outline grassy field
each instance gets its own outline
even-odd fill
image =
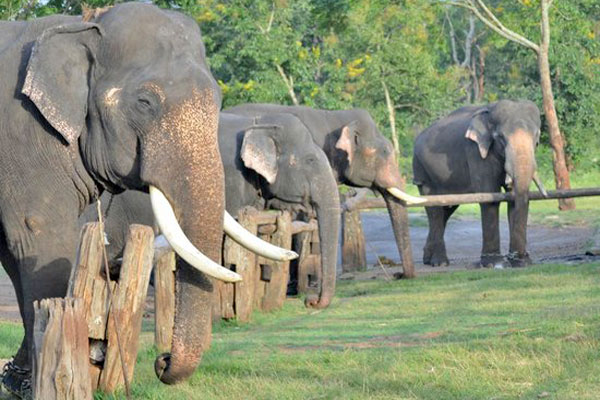
[[[344,282],[340,284],[337,298],[329,309],[319,312],[304,309],[299,300],[291,299],[281,311],[270,314],[256,314],[253,322],[245,325],[223,324],[215,327],[214,342],[191,381],[175,387],[167,387],[158,383],[151,368],[155,354],[150,331],[144,334],[133,391],[135,399],[390,399],[512,399],[516,398],[595,399],[600,391],[599,341],[600,337],[600,265],[546,266],[517,270],[480,270],[430,276],[411,281],[380,281]],[[98,400],[114,397],[97,395]]]
[[[173,387],[162,386],[155,377],[152,366],[155,355],[150,328],[144,331],[133,390],[134,399],[513,399],[597,399],[600,388],[600,264],[574,266],[549,265],[513,270],[480,270],[431,275],[410,281],[369,281],[340,283],[337,297],[329,309],[318,312],[305,309],[297,299],[289,299],[283,310],[269,314],[256,313],[252,323],[241,325],[226,323],[216,326],[212,345],[198,370],[189,382]],[[20,337],[20,328],[13,324],[0,324],[0,358],[7,358],[15,348]],[[96,399],[111,399],[116,397],[97,394]]]
[[[430,275],[409,281],[347,281],[339,283],[336,297],[329,309],[321,311],[306,310],[299,299],[289,299],[283,310],[269,314],[256,313],[250,324],[223,323],[215,326],[212,345],[195,374],[188,382],[172,387],[162,386],[154,376],[153,363],[155,355],[151,322],[146,320],[133,389],[134,399],[488,399],[597,399],[600,388],[600,263],[576,266],[548,265],[512,270],[479,270]],[[577,210],[566,213],[556,212],[556,201],[532,201],[531,220],[552,226],[588,224],[600,225],[600,198],[577,199]],[[18,346],[23,332],[19,324],[0,322],[0,359],[8,358]],[[476,206],[461,206],[458,216],[477,216],[479,212]],[[597,175],[575,181],[574,187],[594,186]],[[97,393],[96,400],[121,399],[124,395],[110,396]]]

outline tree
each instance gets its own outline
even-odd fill
[[[553,151],[553,162],[555,181],[557,189],[570,189],[570,179],[564,150],[565,140],[560,130],[555,105],[550,74],[549,56],[550,40],[550,32],[549,11],[553,0],[540,0],[541,18],[541,34],[540,43],[538,44],[507,28],[482,0],[458,0],[450,3],[468,9],[481,21],[492,30],[505,38],[521,45],[533,51],[537,56],[539,76],[543,102],[543,107],[549,132],[550,141]],[[559,210],[575,209],[575,203],[573,199],[559,199]]]

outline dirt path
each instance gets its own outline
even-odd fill
[[[448,223],[445,237],[447,252],[451,265],[447,267],[439,267],[433,268],[422,264],[422,253],[428,231],[426,216],[411,214],[411,241],[415,265],[418,273],[440,272],[470,268],[479,260],[482,243],[481,234],[481,223],[479,219],[471,218],[452,218]],[[594,258],[585,256],[590,240],[594,234],[594,229],[590,227],[577,227],[551,228],[546,226],[529,224],[528,229],[528,247],[532,260],[536,263],[559,262],[584,262]],[[353,274],[356,279],[384,276],[385,274],[377,262],[377,257],[383,257],[397,264],[400,259],[392,231],[388,214],[383,211],[361,213],[365,235],[368,271],[360,274]],[[500,224],[501,248],[504,255],[508,252],[508,222],[502,219]],[[402,271],[400,267],[392,267],[387,270],[389,274]],[[342,275],[342,279],[350,277]]]
[[[452,266],[433,268],[424,266],[420,261],[422,257],[422,250],[428,231],[426,218],[422,215],[411,215],[411,236],[413,253],[418,273],[441,272],[467,268],[478,260],[481,247],[481,230],[480,221],[474,218],[462,219],[453,218],[449,222],[446,234],[446,246]],[[594,230],[589,227],[551,228],[532,224],[528,229],[528,246],[532,259],[536,262],[581,262],[587,260],[584,254]],[[384,277],[385,273],[376,262],[377,256],[382,256],[396,263],[400,261],[387,212],[362,212],[362,219],[367,245],[367,255],[368,271],[360,274],[352,274],[355,279],[369,279],[373,277]],[[0,267],[0,320],[21,321],[12,284],[4,271]],[[502,250],[506,254],[508,245],[508,227],[506,221],[501,221]],[[385,268],[390,275],[401,270],[400,267]],[[342,275],[342,279],[350,277]]]

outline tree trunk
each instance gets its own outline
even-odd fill
[[[550,4],[549,0],[541,0],[542,18],[541,26],[542,34],[542,39],[538,55],[538,63],[543,101],[543,106],[548,126],[550,141],[553,151],[553,164],[556,187],[559,190],[570,189],[570,182],[569,173],[566,164],[566,159],[564,151],[564,139],[559,129],[559,125],[554,103],[554,98],[552,90],[548,54],[550,39],[550,33],[548,9]],[[560,199],[559,204],[559,210],[569,210],[575,208],[575,203],[573,199]]]
[[[388,88],[384,80],[381,80],[382,85],[386,101],[386,106],[387,106],[390,125],[391,133],[391,137],[394,149],[396,161],[400,159],[400,149],[396,129],[395,110],[394,105],[391,99]]]

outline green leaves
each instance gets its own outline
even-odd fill
[[[392,135],[382,82],[386,84],[395,110],[397,136],[404,156],[411,157],[413,137],[435,119],[467,103],[472,96],[467,96],[470,69],[456,65],[452,55],[449,23],[455,31],[458,59],[463,62],[464,42],[469,27],[467,10],[437,2],[413,0],[153,0],[157,5],[186,13],[197,21],[202,31],[212,71],[223,90],[225,107],[244,102],[266,102],[293,104],[291,92],[300,104],[332,109],[364,107],[372,114],[384,134]],[[600,148],[600,4],[597,0],[553,1],[551,12],[550,62],[557,110],[562,129],[567,138],[569,155],[575,164],[587,168],[597,165],[591,161]],[[528,98],[541,105],[537,61],[531,51],[488,31],[480,22],[476,22],[472,61],[479,63],[479,52],[485,53],[483,76],[483,101],[489,102],[504,98]],[[535,42],[539,41],[539,0],[489,0],[485,1],[507,27]],[[0,16],[4,19],[26,19],[58,12],[76,14],[81,12],[83,0],[0,0]],[[114,4],[116,0],[86,0],[87,6],[96,7]]]

